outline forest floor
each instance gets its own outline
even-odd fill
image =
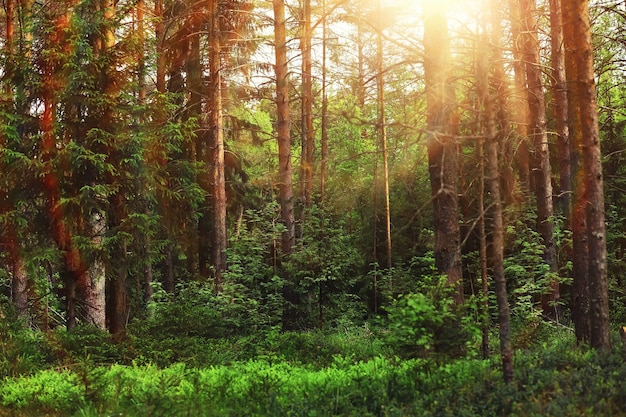
[[[468,354],[456,359],[433,354],[418,358],[399,358],[372,333],[358,328],[343,332],[325,333],[320,331],[291,333],[269,332],[261,338],[183,339],[163,341],[160,348],[133,340],[121,345],[106,341],[106,336],[93,330],[80,332],[21,333],[1,342],[4,378],[0,384],[0,416],[375,416],[626,416],[626,355],[616,334],[614,351],[605,355],[577,345],[571,332],[551,327],[525,341],[519,338],[515,356],[515,382],[506,386],[502,380],[499,357],[495,354],[485,360]],[[56,359],[33,367],[42,349]]]

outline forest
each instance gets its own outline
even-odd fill
[[[626,414],[626,130],[626,1],[616,0],[4,0],[0,9],[0,416],[617,416]]]

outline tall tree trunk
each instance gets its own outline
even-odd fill
[[[28,295],[29,285],[25,262],[22,256],[22,250],[16,235],[16,230],[12,224],[5,223],[4,229],[0,236],[8,247],[9,261],[11,265],[11,297],[19,317],[28,318]],[[15,10],[15,0],[6,0],[4,6],[6,15],[6,19],[4,52],[7,56],[4,69],[5,73],[5,83],[3,87],[8,106],[3,110],[8,113],[13,111],[13,98],[14,94],[12,85],[13,75],[12,63],[14,58]],[[8,189],[10,185],[5,182],[0,184],[0,214],[5,215],[10,211],[14,209],[13,205],[9,200]],[[3,133],[0,133],[0,149],[7,145],[7,140]],[[0,172],[5,172],[4,167],[0,163]]]
[[[302,126],[301,145],[300,199],[304,207],[310,207],[312,203],[313,165],[314,136],[313,121],[313,108],[311,47],[311,9],[310,0],[303,0],[303,22],[301,42],[302,64],[301,122]]]
[[[435,243],[435,264],[439,272],[447,275],[448,283],[454,290],[455,301],[459,304],[463,302],[462,271],[460,230],[459,223],[457,182],[458,180],[458,149],[454,134],[456,129],[455,100],[450,74],[451,66],[447,22],[446,16],[439,10],[427,9],[424,28],[425,78],[427,91],[428,157],[430,180],[433,204]]]
[[[275,38],[275,64],[276,86],[277,126],[278,157],[279,167],[279,193],[278,198],[281,209],[281,219],[284,229],[282,236],[282,254],[285,259],[292,253],[295,242],[295,228],[293,202],[292,167],[291,160],[290,122],[289,105],[289,90],[287,56],[285,5],[284,0],[273,0]],[[283,329],[292,330],[297,328],[299,297],[288,277],[283,287],[283,295],[285,303],[283,314]]]
[[[480,66],[477,79],[478,90],[484,106],[486,153],[486,168],[488,175],[488,187],[491,200],[492,212],[492,263],[492,267],[498,311],[499,334],[503,376],[505,382],[510,384],[513,380],[513,355],[510,326],[510,312],[507,295],[506,280],[504,273],[504,226],[503,213],[500,189],[500,172],[499,168],[498,143],[502,138],[497,132],[496,123],[496,111],[495,107],[498,101],[502,102],[503,98],[491,94],[489,90],[489,68],[495,68],[500,79],[498,66],[501,66],[500,43],[500,19],[495,0],[491,0],[490,4],[491,24],[492,29],[489,35],[489,42],[491,46],[490,57],[484,56],[479,60]],[[503,80],[496,79],[496,88]],[[495,92],[500,92],[498,87]]]
[[[570,229],[571,207],[571,193],[572,189],[571,182],[571,166],[569,137],[568,114],[567,82],[566,80],[562,14],[561,9],[561,0],[550,0],[550,23],[551,45],[552,83],[552,91],[554,98],[554,109],[556,124],[557,145],[559,168],[559,200],[561,214],[566,218],[565,228]]]
[[[553,274],[557,272],[556,257],[556,249],[554,239],[554,216],[552,194],[551,171],[546,122],[545,117],[545,103],[542,82],[542,74],[540,66],[539,46],[537,26],[536,7],[534,0],[521,0],[520,5],[524,23],[523,34],[526,83],[529,111],[528,123],[532,146],[531,159],[531,168],[533,175],[532,185],[537,207],[537,229],[542,238],[544,246],[543,255],[544,260]],[[543,314],[547,317],[556,318],[556,304],[560,299],[558,279],[548,283],[548,292],[542,296],[542,302]]]
[[[222,279],[222,272],[226,266],[227,231],[226,224],[226,200],[224,162],[224,148],[221,81],[220,25],[219,0],[209,0],[210,22],[209,45],[209,76],[210,80],[209,93],[209,124],[211,143],[209,154],[210,158],[209,167],[211,171],[210,178],[211,186],[213,243],[212,248],[212,265],[214,269],[214,282],[217,290],[221,289]]]
[[[605,218],[602,169],[596,93],[593,62],[593,49],[591,37],[591,27],[588,2],[584,0],[569,0],[566,25],[572,25],[571,31],[572,37],[565,37],[566,48],[571,50],[571,56],[577,68],[576,78],[567,77],[578,86],[576,90],[579,96],[578,108],[581,125],[582,171],[583,171],[585,216],[587,221],[588,261],[587,265],[590,301],[590,346],[600,350],[610,350],[610,333],[608,290]],[[580,261],[574,258],[574,264]]]
[[[322,37],[322,70],[321,83],[322,106],[321,113],[321,156],[320,179],[320,194],[321,206],[324,207],[325,202],[328,148],[328,109],[327,86],[327,26],[326,5],[326,1],[322,0],[323,4]]]
[[[571,290],[571,313],[575,328],[576,337],[579,342],[589,342],[591,337],[589,271],[589,249],[587,231],[585,180],[581,164],[583,150],[582,135],[581,100],[578,63],[575,57],[580,54],[577,50],[579,46],[573,40],[578,17],[574,14],[578,12],[571,1],[562,2],[563,24],[566,71],[568,86],[568,108],[570,139],[570,152],[573,177],[575,181],[573,187],[573,201],[571,225],[572,229],[572,257],[573,265],[572,274],[573,280]]]
[[[156,91],[161,94],[165,93],[166,89],[165,79],[166,69],[165,42],[165,34],[164,9],[163,0],[154,0],[154,30],[156,41]]]
[[[141,46],[137,58],[138,85],[139,89],[138,93],[139,105],[145,105],[147,89],[146,82],[146,59],[144,46],[145,42],[145,24],[144,20],[145,10],[145,4],[144,0],[138,0],[135,7],[137,24],[137,35]],[[143,280],[141,284],[143,292],[143,297],[144,303],[152,298],[153,292],[152,284],[153,280],[152,257],[150,253],[151,246],[151,237],[149,231],[143,232],[138,230],[136,238],[140,247],[140,252],[141,262],[143,266]],[[147,194],[148,190],[144,175],[138,181],[138,188],[141,194],[141,200],[142,210],[146,218],[151,217],[152,213],[149,207],[148,198]],[[144,117],[140,117],[140,123],[145,123],[146,121]]]
[[[378,109],[379,113],[378,120],[378,130],[382,152],[385,207],[386,251],[387,263],[387,267],[390,271],[393,265],[392,258],[391,221],[389,189],[389,173],[387,143],[387,130],[386,121],[384,71],[383,64],[383,23],[381,18],[378,22],[377,45],[377,89]],[[381,5],[380,0],[377,1],[379,18],[382,14]],[[391,276],[389,274],[389,287],[391,293],[393,291]]]
[[[42,78],[41,95],[43,110],[40,121],[40,126],[42,142],[42,176],[43,188],[46,195],[46,202],[53,238],[63,257],[64,264],[62,273],[64,280],[64,292],[66,300],[66,324],[69,330],[76,326],[77,320],[77,290],[77,283],[84,283],[87,278],[86,266],[80,253],[73,243],[73,231],[68,224],[62,207],[59,180],[53,164],[58,152],[55,132],[58,92],[62,87],[65,81],[57,74],[64,63],[57,60],[49,60],[44,63]],[[63,51],[68,51],[68,42],[65,31],[70,21],[69,11],[63,9],[55,19],[55,26],[49,37],[49,46],[54,46]]]
[[[293,201],[290,125],[289,102],[289,88],[287,54],[285,8],[284,0],[273,0],[275,37],[275,51],[276,95],[277,115],[278,119],[277,126],[277,134],[279,165],[279,201],[281,209],[281,219],[285,229],[282,235],[282,251],[285,256],[291,254],[295,241]]]
[[[511,32],[513,40],[512,51],[514,59],[513,63],[514,77],[514,87],[513,104],[515,119],[514,121],[517,134],[517,154],[518,174],[523,195],[526,199],[530,190],[530,166],[528,144],[527,138],[528,134],[528,129],[527,125],[528,117],[528,107],[526,90],[524,78],[523,49],[524,44],[522,33],[522,17],[520,14],[520,9],[519,0],[508,0],[509,16],[511,23]]]

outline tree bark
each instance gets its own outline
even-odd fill
[[[279,173],[279,191],[278,198],[281,210],[281,220],[284,227],[282,234],[282,254],[284,259],[288,258],[292,253],[295,242],[295,227],[293,201],[290,125],[289,102],[289,88],[287,55],[285,5],[284,0],[273,0],[275,38],[275,72],[276,80],[277,132]],[[283,314],[283,330],[289,330],[297,329],[299,297],[290,278],[286,276],[283,288],[284,305]]]
[[[328,119],[327,77],[327,27],[326,4],[325,0],[322,0],[323,5],[322,36],[322,61],[321,92],[322,98],[321,121],[321,156],[320,179],[320,199],[322,208],[324,207],[326,194],[326,181],[327,169],[328,147],[328,131],[327,127]]]
[[[166,68],[165,44],[164,19],[164,15],[163,0],[154,0],[154,14],[155,18],[154,23],[154,30],[156,41],[156,89],[158,93],[163,94],[166,90],[165,78]]]
[[[314,143],[313,112],[312,74],[311,47],[311,7],[310,0],[303,0],[303,22],[301,43],[302,63],[301,123],[302,127],[301,137],[302,145],[301,143],[300,196],[302,204],[306,207],[310,207],[312,203],[313,179],[313,157]]]
[[[286,31],[285,5],[283,0],[273,0],[275,39],[275,66],[276,84],[277,126],[277,133],[279,168],[279,193],[278,198],[281,209],[281,219],[285,230],[282,234],[282,251],[285,256],[291,254],[295,241],[295,227],[293,205],[293,195],[290,127],[289,100],[289,90]]]
[[[498,100],[502,101],[502,97],[497,97],[489,92],[489,68],[495,68],[498,74],[498,67],[501,63],[500,48],[500,20],[494,0],[490,4],[491,23],[492,29],[488,36],[491,47],[490,57],[481,57],[477,80],[479,95],[483,100],[485,123],[486,161],[486,169],[488,176],[488,188],[491,199],[492,213],[492,241],[491,260],[498,310],[499,333],[503,378],[506,383],[511,383],[513,379],[513,353],[511,340],[510,319],[510,312],[507,295],[506,280],[504,273],[504,226],[503,213],[500,189],[500,172],[499,168],[498,141],[502,139],[496,129],[496,114],[495,105]],[[503,80],[497,80],[499,84]]]
[[[527,138],[528,134],[528,107],[526,90],[524,78],[523,51],[522,26],[522,18],[520,14],[520,9],[519,0],[508,0],[509,16],[511,24],[511,33],[513,41],[512,52],[514,59],[513,63],[514,77],[513,101],[515,130],[517,133],[517,155],[518,175],[520,182],[522,193],[527,200],[531,184],[530,175],[530,166],[528,144]]]
[[[213,222],[212,261],[215,288],[220,291],[222,283],[222,272],[226,266],[227,231],[226,224],[226,201],[224,161],[223,112],[222,103],[221,80],[220,25],[219,0],[209,0],[210,29],[209,38],[209,76],[210,80],[209,91],[209,125],[211,142],[209,155],[210,159],[209,163],[211,188],[212,221]]]
[[[387,267],[390,271],[393,265],[392,258],[391,222],[390,203],[388,155],[385,98],[384,72],[383,61],[383,23],[381,18],[378,22],[377,45],[377,77],[378,121],[378,130],[382,153],[385,208],[386,251],[387,263]],[[389,274],[389,289],[392,294],[393,291],[392,280],[392,276]],[[382,14],[381,5],[380,0],[377,2],[379,18]]]
[[[448,284],[453,288],[455,302],[460,305],[463,300],[462,271],[460,230],[459,223],[457,182],[458,178],[458,148],[454,135],[456,128],[455,95],[451,85],[451,66],[447,22],[444,12],[428,9],[425,16],[424,38],[425,61],[424,65],[427,93],[428,155],[429,171],[433,205],[435,242],[434,247],[435,265],[440,273],[447,275]]]
[[[572,227],[572,258],[573,265],[572,274],[573,280],[571,290],[571,313],[575,328],[576,337],[579,342],[590,342],[591,332],[589,288],[589,249],[587,233],[586,202],[586,184],[583,180],[583,172],[581,164],[583,148],[582,139],[582,122],[580,110],[581,100],[578,63],[575,57],[579,55],[577,43],[573,41],[576,23],[578,25],[575,6],[571,1],[562,2],[563,24],[566,71],[568,87],[569,119],[571,168],[574,180],[573,188]]]
[[[588,245],[588,264],[586,268],[588,272],[590,307],[590,347],[605,351],[611,349],[609,313],[606,241],[603,183],[596,93],[593,62],[593,49],[591,37],[591,26],[588,2],[584,0],[572,0],[568,2],[567,25],[571,25],[572,38],[566,37],[566,48],[571,45],[571,57],[575,62],[577,69],[575,78],[567,77],[578,86],[575,91],[579,94],[578,110],[580,114],[581,133],[582,167],[584,187],[584,194],[580,197],[584,201],[587,230],[586,234]],[[574,257],[574,263],[581,262]]]
[[[531,158],[532,184],[537,206],[537,228],[544,244],[543,255],[544,260],[553,274],[557,272],[556,257],[556,248],[554,240],[554,216],[552,194],[551,169],[545,113],[545,104],[540,65],[539,47],[537,26],[536,7],[534,0],[521,0],[520,5],[524,23],[522,38],[524,42],[524,60],[528,109],[528,121],[530,140],[532,147]],[[548,282],[548,292],[542,296],[541,302],[544,316],[556,319],[556,305],[560,297],[558,280]]]
[[[562,14],[561,9],[561,0],[550,0],[550,23],[551,45],[552,83],[552,90],[554,98],[554,111],[556,123],[557,146],[559,167],[559,204],[561,213],[565,218],[565,228],[570,230],[571,209],[572,199],[570,146],[569,137],[568,114],[567,82],[566,80]]]

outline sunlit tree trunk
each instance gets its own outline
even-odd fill
[[[146,82],[146,59],[144,46],[146,37],[144,17],[145,13],[145,5],[144,0],[138,0],[135,7],[137,24],[136,28],[140,46],[137,59],[138,73],[138,86],[139,88],[138,97],[140,105],[145,105],[147,89]],[[140,257],[143,265],[143,280],[142,284],[144,301],[148,301],[152,298],[153,292],[152,284],[153,280],[152,257],[150,254],[151,242],[151,237],[149,232],[142,233],[141,230],[138,234],[137,239],[140,243],[141,251]],[[146,194],[148,192],[144,179],[139,186],[142,196],[143,212],[148,218],[151,214]],[[142,117],[140,121],[145,124],[146,120]]]
[[[158,93],[162,94],[166,92],[165,81],[166,65],[164,29],[164,9],[163,0],[154,0],[154,30],[156,41],[156,89]]]
[[[540,66],[539,46],[537,26],[536,7],[534,0],[521,0],[520,5],[524,23],[522,38],[524,42],[524,60],[529,111],[528,116],[528,131],[532,148],[531,156],[532,186],[536,201],[537,211],[537,229],[542,238],[544,246],[543,257],[551,272],[555,273],[557,268],[556,261],[556,249],[554,241],[554,216],[552,195],[551,170],[545,114],[545,103],[542,82],[542,74]],[[548,283],[548,292],[542,296],[543,313],[548,317],[556,317],[555,306],[560,297],[558,280]]]
[[[488,36],[491,49],[488,57],[484,56],[479,60],[481,64],[478,71],[477,83],[480,97],[482,97],[484,107],[486,158],[486,167],[492,217],[491,236],[491,261],[498,311],[499,335],[503,376],[505,383],[511,383],[513,379],[513,352],[511,340],[510,319],[510,310],[508,302],[506,280],[504,273],[504,224],[501,193],[500,192],[500,173],[498,149],[498,141],[503,139],[496,126],[496,105],[499,101],[502,106],[502,97],[497,97],[489,92],[489,68],[495,69],[498,78],[501,78],[499,66],[501,66],[500,41],[500,19],[495,0],[491,0],[489,4],[491,17],[491,31]],[[499,92],[499,87],[503,80],[496,79],[496,92]]]
[[[210,138],[211,142],[209,153],[210,159],[209,163],[211,187],[212,225],[212,262],[215,287],[220,290],[222,282],[222,272],[226,266],[227,231],[226,224],[226,200],[224,162],[224,148],[221,81],[220,25],[219,0],[209,0],[209,22],[210,26],[209,41],[209,101],[208,105]]]
[[[454,289],[455,301],[460,304],[463,300],[462,273],[458,203],[458,150],[455,134],[456,127],[455,96],[451,83],[451,65],[447,23],[447,19],[443,12],[433,9],[426,9],[424,30],[425,78],[427,91],[428,159],[433,204],[435,243],[435,264],[440,273],[447,275],[449,285]]]
[[[83,294],[85,306],[85,315],[88,321],[100,328],[104,329],[106,324],[106,310],[105,287],[106,282],[104,261],[100,253],[107,226],[106,215],[97,212],[89,213],[88,227],[90,236],[92,236],[92,245],[96,253],[92,258],[87,269],[87,280],[77,289]],[[105,131],[112,133],[112,127],[115,123],[113,113],[112,102],[116,95],[115,78],[116,74],[115,63],[112,50],[115,44],[114,24],[115,8],[113,0],[101,0],[99,11],[102,13],[102,37],[96,41],[95,54],[106,56],[110,59],[109,66],[102,69],[102,93],[107,96],[107,104],[100,118],[100,127]],[[113,306],[113,314],[109,319],[110,330],[116,335],[122,335],[125,328],[126,318],[126,272],[124,267],[124,274],[118,274],[117,278],[110,283],[113,291],[108,294]],[[107,152],[115,159],[116,149],[108,148]],[[123,196],[118,193],[111,199],[123,201]],[[125,258],[126,254],[120,250],[116,250],[116,255]],[[118,210],[124,203],[118,203],[113,209]],[[114,183],[115,178],[109,178],[109,182]]]
[[[561,10],[561,0],[550,0],[550,23],[551,45],[552,83],[552,91],[554,98],[554,110],[556,125],[557,145],[559,168],[559,200],[561,213],[566,219],[565,229],[570,229],[569,225],[571,214],[571,193],[572,189],[571,182],[571,167],[569,135],[567,85],[565,69],[565,62],[562,15]]]
[[[385,220],[386,240],[385,242],[387,262],[387,268],[391,269],[393,265],[392,258],[391,219],[389,189],[389,177],[387,135],[385,97],[384,69],[383,64],[383,38],[382,29],[383,31],[382,19],[379,19],[378,25],[377,44],[377,63],[378,67],[377,72],[378,118],[378,130],[382,152],[385,207]],[[382,13],[380,0],[377,2],[379,17]],[[391,292],[393,288],[390,274],[389,279],[389,286]]]
[[[72,240],[73,232],[66,220],[61,200],[59,185],[59,179],[52,163],[58,152],[55,132],[56,118],[56,110],[58,103],[58,92],[62,88],[64,81],[59,75],[59,70],[64,63],[57,60],[48,60],[43,64],[41,90],[41,98],[43,110],[40,119],[42,158],[42,176],[43,188],[46,195],[46,205],[53,237],[58,248],[63,255],[63,265],[61,273],[64,281],[64,288],[66,316],[66,324],[69,330],[77,325],[77,284],[86,282],[87,276],[86,268],[81,255]],[[52,48],[59,48],[60,51],[69,52],[69,46],[66,33],[70,20],[69,11],[64,9],[57,12],[54,23],[54,27],[49,35],[47,47]]]
[[[294,222],[291,147],[289,101],[289,88],[287,54],[286,31],[285,5],[283,0],[273,0],[274,14],[275,42],[275,55],[276,61],[275,65],[276,81],[277,129],[277,133],[279,168],[279,201],[281,208],[281,219],[285,229],[282,235],[282,252],[286,255],[291,254],[295,241]]]
[[[282,234],[282,251],[283,257],[288,257],[292,253],[295,242],[295,224],[294,219],[290,128],[289,97],[289,90],[286,31],[285,5],[284,0],[273,0],[274,17],[275,63],[276,87],[277,125],[276,129],[277,133],[279,170],[278,174],[279,188],[278,198],[281,210],[281,220],[284,227]],[[285,300],[285,305],[283,315],[283,329],[292,331],[297,325],[297,306],[299,302],[299,297],[290,282],[286,282],[283,288],[283,296]]]
[[[301,137],[302,145],[301,143],[300,196],[302,204],[306,207],[310,207],[312,200],[313,170],[314,130],[313,127],[313,100],[312,83],[311,38],[311,9],[310,0],[303,0],[303,22],[301,42],[302,64],[301,122],[302,128]]]
[[[513,41],[512,47],[514,78],[514,90],[513,100],[515,130],[517,133],[517,152],[516,157],[521,190],[525,197],[530,190],[530,168],[528,144],[527,140],[528,134],[528,129],[527,125],[528,117],[528,107],[526,90],[524,78],[523,49],[524,44],[522,34],[522,17],[520,14],[520,9],[519,0],[508,0],[509,16],[511,23],[511,33]]]
[[[321,121],[321,156],[320,179],[320,198],[322,207],[324,207],[326,192],[327,159],[328,157],[328,108],[327,85],[327,27],[326,4],[325,0],[322,0],[323,4],[322,37],[322,63],[321,92],[322,98]]]
[[[579,206],[584,206],[584,211],[573,213],[586,216],[586,234],[588,245],[588,265],[579,267],[588,271],[590,307],[590,346],[600,350],[610,350],[610,335],[606,241],[603,183],[596,92],[594,77],[593,54],[593,46],[591,38],[591,27],[588,2],[584,0],[570,0],[565,8],[569,9],[563,22],[567,26],[571,25],[565,40],[566,50],[571,54],[569,59],[574,59],[577,70],[573,77],[568,76],[569,81],[578,86],[573,90],[578,96],[578,108],[581,132],[582,164],[584,192],[576,197],[583,200]],[[581,262],[575,257],[574,264]]]
[[[582,139],[582,122],[580,110],[581,100],[578,63],[575,57],[579,46],[573,41],[575,28],[577,11],[571,1],[562,2],[563,24],[566,71],[568,87],[568,107],[570,139],[570,151],[572,172],[574,180],[573,189],[573,201],[571,218],[572,238],[572,255],[573,259],[571,297],[571,313],[575,328],[576,337],[579,342],[589,342],[591,337],[589,283],[589,251],[587,231],[586,202],[584,175],[581,164],[583,148]]]

